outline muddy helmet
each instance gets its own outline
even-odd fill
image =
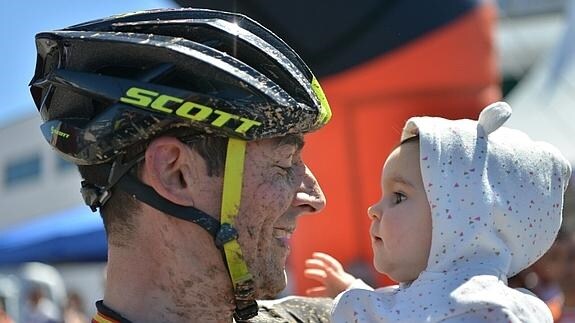
[[[40,33],[36,36],[38,55],[36,70],[30,87],[33,99],[45,122],[42,128],[43,134],[53,147],[77,164],[86,165],[108,162],[130,145],[146,140],[169,128],[186,127],[196,128],[212,134],[251,140],[312,131],[324,125],[330,118],[330,110],[318,82],[300,57],[277,36],[246,16],[219,11],[199,9],[171,9],[140,12],[112,17],[80,24],[56,31]]]

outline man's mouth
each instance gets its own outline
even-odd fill
[[[272,232],[272,236],[276,239],[280,241],[285,247],[289,247],[289,242],[294,231],[294,229],[292,228],[274,228]]]

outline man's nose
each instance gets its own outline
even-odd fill
[[[297,192],[292,205],[298,207],[306,208],[307,213],[316,213],[320,211],[324,208],[326,204],[326,200],[324,194],[319,185],[315,177],[309,168],[305,165],[305,171],[299,188]]]

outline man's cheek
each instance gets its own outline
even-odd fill
[[[291,201],[288,186],[280,181],[271,181],[265,183],[258,188],[258,198],[261,202],[260,209],[265,214],[266,218],[278,218],[289,206]]]

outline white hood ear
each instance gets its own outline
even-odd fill
[[[488,135],[503,125],[510,117],[512,112],[511,107],[507,103],[503,102],[497,102],[490,105],[483,109],[479,116],[478,123],[483,129],[486,135]]]

